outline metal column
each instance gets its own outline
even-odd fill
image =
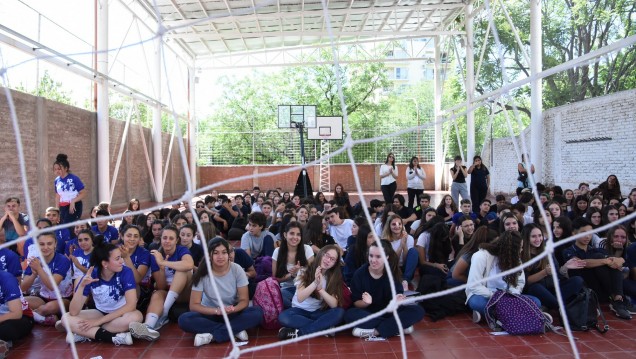
[[[110,171],[109,116],[109,105],[108,90],[109,84],[107,78],[102,78],[97,85],[97,138],[98,198],[100,202],[110,200]],[[97,13],[96,60],[98,73],[108,74],[108,5],[108,0],[98,0],[95,4]]]
[[[440,115],[441,111],[442,95],[442,83],[440,73],[441,64],[440,41],[439,35],[434,38],[434,54],[435,60],[434,83],[434,117],[435,121],[434,134],[434,139],[435,157],[434,161],[435,177],[435,190],[440,192],[442,181],[443,161],[442,126],[442,119]]]
[[[192,183],[192,189],[197,188],[197,160],[198,156],[196,143],[197,139],[198,121],[195,110],[195,87],[196,84],[195,65],[189,69],[189,85],[188,89],[189,109],[189,120],[188,124],[189,142],[189,166],[190,176]]]
[[[543,135],[542,110],[542,80],[539,78],[532,80],[530,85],[531,91],[531,130],[530,161],[535,167],[535,181],[541,181],[542,177],[542,139]],[[530,70],[531,76],[537,75],[542,69],[542,27],[541,0],[530,0],[530,43],[531,49]]]
[[[472,105],[475,90],[474,55],[473,50],[474,46],[473,31],[473,18],[471,15],[473,8],[472,4],[467,4],[465,9],[466,51],[466,81],[465,85],[466,93],[466,101],[467,111],[466,115],[467,121],[467,154],[466,163],[472,163],[472,159],[475,153],[475,134],[474,111],[468,108]]]
[[[154,171],[156,202],[163,202],[163,189],[164,185],[163,180],[163,172],[162,167],[163,159],[161,106],[161,91],[162,83],[161,79],[162,61],[162,42],[161,37],[157,37],[154,42],[155,46],[154,61],[154,82],[155,98],[158,102],[153,109],[153,125],[152,132],[153,154]]]

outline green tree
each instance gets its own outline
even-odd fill
[[[75,106],[75,102],[70,97],[72,92],[64,90],[62,82],[55,81],[49,74],[48,70],[45,70],[43,75],[36,89],[29,91],[22,85],[16,87],[17,90],[23,92],[31,94],[35,96],[43,97],[50,100],[70,105]]]

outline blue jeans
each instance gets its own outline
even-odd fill
[[[294,286],[291,286],[287,287],[281,288],[281,294],[284,308],[291,308],[292,306],[292,301],[296,291],[296,287]]]
[[[455,202],[455,204],[459,207],[460,207],[459,202],[459,195],[461,195],[462,199],[466,199],[470,200],[470,197],[467,185],[468,184],[464,183],[452,182],[451,189],[451,196]]]
[[[367,321],[357,326],[357,327],[367,329],[376,329],[381,337],[387,338],[389,337],[398,335],[399,331],[397,323],[394,317],[393,313],[387,313],[379,317]],[[402,328],[407,328],[415,324],[423,319],[425,313],[423,308],[418,305],[405,305],[399,307],[397,311],[398,315],[402,324]],[[374,313],[361,308],[352,307],[345,312],[345,322],[350,323],[366,317]]]
[[[270,237],[272,236],[265,236],[263,243],[263,245],[261,251],[260,256],[267,256],[271,257],[273,255],[274,249],[274,240]]]
[[[212,334],[215,342],[225,342],[231,340],[222,316],[218,315],[206,315],[196,312],[186,312],[180,316],[178,322],[179,326],[183,331],[196,334],[207,333]],[[234,333],[238,333],[244,330],[260,325],[263,319],[263,313],[261,307],[248,307],[238,313],[233,313],[228,315],[231,327]]]
[[[541,281],[528,285],[524,291],[527,294],[537,297],[543,305],[550,309],[558,309],[558,303],[554,288],[552,288],[543,281]],[[563,298],[566,303],[571,298],[581,291],[584,285],[583,277],[578,276],[574,276],[568,279],[562,280],[559,284]]]
[[[331,308],[323,310],[309,311],[299,308],[294,307],[283,311],[279,316],[279,322],[284,327],[294,328],[299,330],[299,335],[305,335],[313,333],[339,325],[342,321],[345,313],[344,309],[340,307]]]
[[[473,295],[468,299],[468,303],[467,303],[471,310],[479,312],[484,319],[485,317],[485,309],[489,299],[480,295]],[[539,299],[531,295],[522,295],[532,300],[539,307],[542,305]]]
[[[403,279],[411,282],[414,277],[415,271],[418,267],[419,263],[419,255],[417,250],[413,247],[413,248],[409,249],[407,253],[406,258],[403,263],[402,269],[403,273]]]

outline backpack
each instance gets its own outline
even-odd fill
[[[254,259],[254,267],[257,274],[255,279],[257,283],[262,281],[268,278],[272,277],[272,257],[268,256],[261,256]]]
[[[600,309],[596,293],[591,289],[587,288],[583,288],[570,302],[565,305],[565,311],[571,330],[576,331],[586,331],[592,328],[594,328],[601,333],[605,333],[610,329]],[[599,324],[599,316],[603,324],[601,327]]]
[[[261,308],[263,312],[263,321],[261,325],[265,329],[269,329],[276,330],[282,328],[278,320],[279,314],[284,310],[280,286],[274,278],[270,277],[257,284],[253,300],[253,305]]]
[[[492,329],[498,324],[507,332],[512,335],[544,334],[548,323],[546,318],[538,306],[529,298],[519,294],[515,294],[501,290],[497,290],[490,299],[487,304],[485,310],[487,322]]]

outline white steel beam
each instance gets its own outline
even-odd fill
[[[542,28],[541,0],[530,0],[530,42],[531,50],[530,71],[533,78],[530,84],[531,94],[531,139],[530,158],[535,167],[535,181],[542,181],[542,152],[541,148],[543,141],[542,98],[542,81],[540,77],[536,77],[542,70]]]
[[[162,134],[161,107],[155,106],[153,109],[153,122],[152,133],[153,153],[154,185],[156,198],[155,201],[159,202],[163,202],[163,190],[164,184],[162,176],[162,161],[163,154],[162,147]],[[155,97],[160,100],[162,91],[161,87],[162,61],[162,53],[163,49],[162,44],[161,37],[157,37],[154,42],[155,50],[153,67],[154,77],[157,84],[155,91]]]
[[[267,38],[281,38],[281,33],[277,31],[266,32],[261,34],[251,33],[243,33],[235,31],[228,31],[221,33],[212,33],[208,32],[196,34],[197,33],[173,33],[165,35],[163,37],[174,39],[183,39],[187,41],[197,41],[201,39],[213,41],[217,40],[232,40],[254,38],[254,39]],[[337,37],[355,37],[359,36],[378,37],[405,36],[405,31],[389,30],[386,31],[346,31],[338,32],[336,31],[332,34]],[[446,31],[440,30],[420,30],[416,31],[409,31],[408,34],[412,37],[424,37],[442,35],[460,35],[464,33],[463,31],[451,30]],[[327,31],[312,30],[310,31],[300,31],[287,34],[287,36],[310,37],[323,37],[328,38],[331,34]]]
[[[472,9],[472,3],[465,6],[465,13],[466,19],[465,23],[466,37],[466,64],[466,79],[465,77],[466,84],[465,88],[466,92],[466,102],[468,111],[466,115],[467,121],[467,156],[466,161],[472,164],[472,160],[475,153],[475,125],[474,112],[472,106],[475,89],[474,55],[473,20],[470,16]]]
[[[196,142],[197,144],[198,120],[196,114],[195,98],[196,82],[196,72],[195,68],[188,68],[188,89],[189,111],[188,132],[189,162],[189,169],[193,188],[198,188],[197,183],[197,160],[198,156]]]
[[[98,198],[100,202],[105,202],[110,200],[110,187],[109,178],[111,178],[110,169],[109,102],[108,92],[109,88],[108,79],[105,79],[97,85],[97,152],[98,186]],[[106,75],[109,71],[108,64],[108,0],[99,0],[95,2],[97,17],[96,29],[97,33],[96,40],[96,71]]]
[[[434,134],[434,139],[435,157],[434,161],[435,175],[435,190],[440,192],[442,183],[442,176],[444,156],[442,147],[443,121],[441,114],[442,94],[442,80],[440,75],[441,63],[441,46],[439,37],[434,38],[435,59],[434,82],[434,117],[435,121]]]

